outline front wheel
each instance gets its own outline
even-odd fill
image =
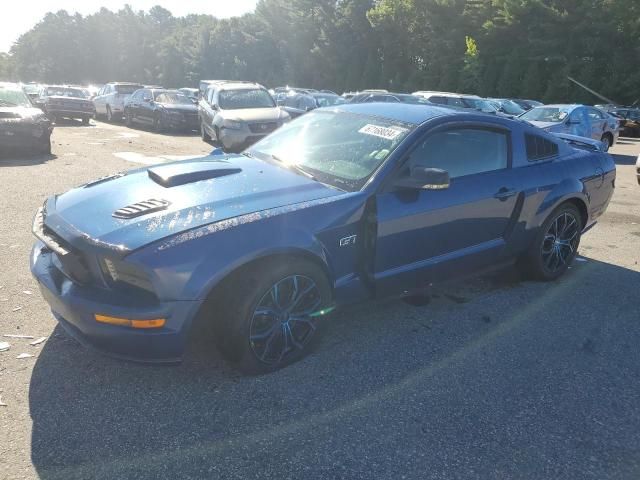
[[[132,120],[132,116],[131,112],[127,110],[126,112],[125,110],[125,125],[130,128],[131,128],[133,123]]]
[[[200,123],[200,128],[201,138],[204,142],[209,143],[211,142],[211,137],[207,134],[206,129],[203,122]]]
[[[317,339],[322,320],[323,308],[330,304],[331,291],[324,272],[315,265],[301,259],[282,259],[255,269],[233,282],[226,296],[228,300],[226,309],[219,325],[219,345],[222,352],[238,369],[247,374],[259,374],[274,371],[301,359],[310,351],[313,341]]]
[[[111,109],[109,105],[107,105],[106,110],[106,120],[109,122],[113,122],[113,115]]]
[[[546,281],[555,280],[565,273],[577,255],[583,227],[581,216],[576,207],[570,204],[565,204],[556,209],[547,219],[540,229],[525,259],[527,270],[535,279]]]
[[[601,139],[601,140],[605,145],[605,152],[609,150],[609,149],[613,144],[613,139],[611,135],[609,134],[604,134]]]
[[[83,116],[82,119],[82,124],[85,125],[89,125],[90,119],[90,117],[88,116]]]

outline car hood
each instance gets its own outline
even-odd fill
[[[559,128],[561,128],[562,124],[561,122],[552,122],[532,121],[528,121],[528,122],[536,127],[543,129],[550,129],[554,127]]]
[[[157,103],[162,107],[167,110],[173,111],[186,112],[197,112],[197,105],[193,104],[171,104]]]
[[[223,110],[223,115],[225,119],[251,122],[252,121],[276,121],[287,115],[278,107],[273,108],[240,109],[228,110]]]
[[[280,166],[240,155],[234,156],[211,155],[190,160],[158,165],[95,181],[48,200],[45,207],[45,225],[72,244],[80,238],[96,245],[126,252],[166,237],[208,224],[243,215],[341,194],[340,190],[334,189]],[[159,205],[153,202],[168,203],[164,209],[135,215],[131,218],[117,218],[152,205]],[[136,203],[151,201],[140,206]]]
[[[5,121],[31,121],[46,120],[46,117],[44,113],[41,109],[33,107],[0,107],[0,122]]]
[[[45,97],[49,100],[55,100],[67,102],[84,103],[91,103],[91,100],[87,98],[69,97],[70,96],[58,95],[52,95]]]

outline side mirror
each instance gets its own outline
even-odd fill
[[[394,183],[397,187],[413,189],[435,190],[446,189],[450,186],[450,180],[449,173],[446,171],[441,169],[418,166],[411,167],[410,175],[407,177],[400,178]]]
[[[211,108],[214,110],[219,110],[219,106],[216,104],[211,104]]]

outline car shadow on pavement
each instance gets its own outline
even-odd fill
[[[360,478],[392,478],[412,464],[425,472],[434,468],[450,479],[458,473],[450,455],[471,463],[478,477],[541,478],[559,451],[597,471],[593,455],[625,456],[617,442],[625,442],[628,429],[640,430],[638,409],[627,405],[638,382],[621,382],[620,375],[637,375],[640,368],[640,324],[624,303],[632,285],[640,285],[640,272],[584,258],[565,277],[554,283],[521,282],[515,277],[485,277],[436,292],[427,307],[415,307],[396,300],[370,302],[350,307],[327,317],[328,329],[317,350],[301,362],[263,377],[244,377],[229,368],[204,339],[179,367],[144,366],[113,360],[84,349],[57,328],[40,353],[31,378],[29,400],[32,429],[31,459],[41,479],[102,478],[352,478],[349,472],[361,472]],[[616,433],[611,445],[595,442],[591,416]],[[495,464],[496,455],[511,462]]]
[[[90,120],[88,124],[84,124],[81,120],[75,119],[61,118],[54,123],[55,126],[60,127],[86,127],[84,128],[96,127],[96,124],[94,120]]]
[[[56,154],[47,154],[33,153],[26,151],[14,151],[0,153],[0,168],[5,167],[9,167],[32,166],[48,162],[57,158]]]
[[[638,158],[637,156],[627,155],[615,154],[611,154],[612,158],[613,158],[616,165],[635,165]]]

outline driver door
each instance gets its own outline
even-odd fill
[[[383,192],[376,196],[377,220],[377,232],[372,274],[378,291],[390,296],[443,279],[450,279],[477,271],[492,265],[507,257],[507,242],[518,215],[519,182],[511,167],[511,142],[509,130],[484,125],[470,126],[448,126],[430,134],[417,143],[394,178],[408,175],[412,165],[444,169],[451,175],[449,188],[436,190],[396,188],[392,178]]]

